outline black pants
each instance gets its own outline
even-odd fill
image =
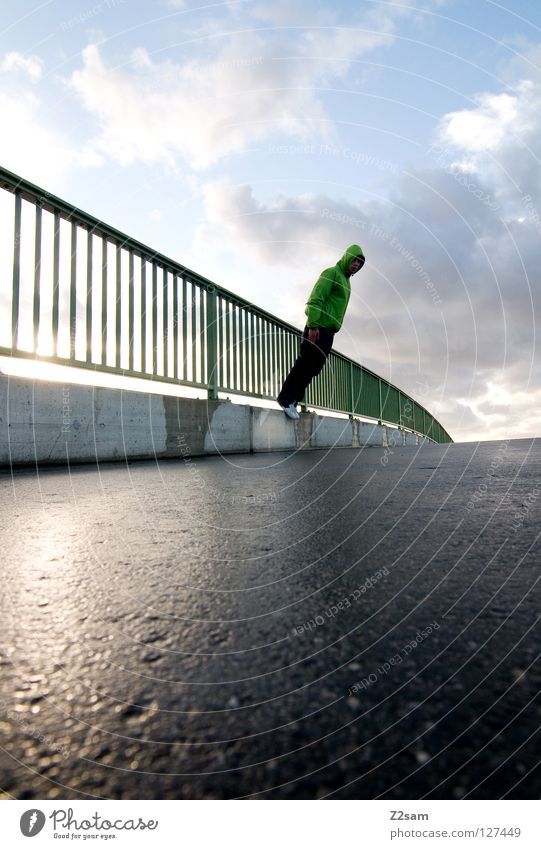
[[[305,327],[299,354],[290,372],[285,380],[277,399],[279,404],[286,406],[302,402],[306,390],[312,379],[320,373],[332,348],[335,332],[331,329],[319,327],[319,340],[315,343],[308,342],[308,328]]]

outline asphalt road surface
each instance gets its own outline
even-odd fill
[[[212,798],[458,799],[537,798],[541,795],[540,605],[541,439],[394,449],[373,448],[238,456],[24,471],[1,474],[3,586],[0,723],[2,732],[1,785],[5,798],[207,799]]]

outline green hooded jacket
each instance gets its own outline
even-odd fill
[[[336,265],[323,271],[315,285],[308,300],[305,311],[307,318],[307,328],[323,327],[338,331],[341,327],[349,300],[351,291],[351,286],[347,271],[352,260],[359,256],[364,257],[362,249],[359,245],[354,244],[349,247]]]

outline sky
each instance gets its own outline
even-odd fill
[[[350,243],[362,244],[367,265],[352,280],[352,299],[334,347],[399,386],[433,413],[456,441],[540,436],[541,376],[535,326],[540,307],[541,192],[541,8],[536,0],[368,0],[325,2],[318,0],[231,0],[203,3],[178,0],[23,0],[4,6],[0,28],[0,164],[302,329],[307,296],[322,269],[335,264]]]

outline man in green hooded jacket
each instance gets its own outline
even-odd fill
[[[303,400],[305,392],[312,379],[320,373],[331,350],[335,333],[341,328],[351,292],[350,277],[363,267],[365,259],[361,246],[354,244],[349,247],[336,265],[323,271],[315,285],[308,300],[305,311],[307,319],[299,354],[279,393],[277,400],[287,416],[293,419],[300,419],[295,405]]]

